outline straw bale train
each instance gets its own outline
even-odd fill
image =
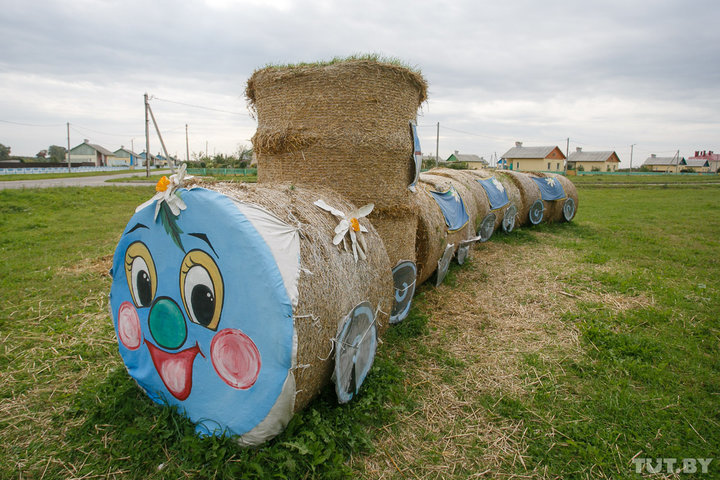
[[[257,445],[279,434],[294,415],[332,381],[340,403],[350,401],[358,392],[373,363],[378,341],[390,324],[402,321],[408,314],[416,285],[431,279],[439,286],[453,257],[462,264],[474,243],[487,241],[497,229],[508,233],[521,225],[572,220],[578,204],[576,189],[562,176],[500,171],[435,169],[421,174],[420,150],[415,127],[418,108],[427,98],[427,84],[419,73],[398,64],[374,60],[351,60],[322,64],[263,68],[248,80],[246,95],[259,124],[252,141],[259,165],[257,185],[198,182],[185,186],[185,168],[158,183],[155,196],[137,209],[120,238],[113,260],[110,306],[121,356],[129,373],[154,402],[174,405],[195,423],[199,435],[233,435],[242,444]]]

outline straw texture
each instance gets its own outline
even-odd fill
[[[425,282],[437,268],[437,263],[444,251],[447,240],[447,229],[444,217],[435,200],[428,191],[428,185],[420,181],[417,187],[417,193],[412,197],[418,213],[418,219],[415,246],[415,252],[417,271],[417,285]]]
[[[501,172],[512,181],[519,191],[521,202],[517,205],[518,211],[517,225],[520,226],[530,224],[529,215],[529,209],[534,202],[541,199],[541,193],[537,186],[527,173],[506,170]]]
[[[274,184],[258,185],[218,183],[204,186],[237,200],[260,205],[284,221],[300,229],[301,274],[299,280],[299,302],[294,311],[298,343],[297,362],[295,373],[297,393],[294,411],[302,409],[330,380],[333,366],[332,343],[341,321],[358,303],[368,300],[375,309],[379,306],[378,318],[378,335],[382,334],[389,322],[388,314],[392,306],[393,283],[391,269],[383,242],[370,222],[365,217],[358,220],[369,230],[364,235],[368,248],[367,261],[359,260],[355,263],[353,255],[333,244],[334,229],[338,222],[337,218],[312,203],[319,199],[346,213],[356,208],[330,189],[320,187],[312,188],[297,188],[287,184]]]
[[[411,207],[398,207],[389,209],[375,208],[368,218],[382,239],[388,255],[391,267],[395,266],[401,261],[407,260],[415,262],[415,249],[416,233],[418,222],[418,215],[416,209]]]
[[[329,186],[358,206],[373,202],[378,207],[406,206],[411,199],[407,187],[414,177],[413,146],[409,123],[416,118],[418,106],[426,99],[427,85],[421,74],[396,65],[367,60],[350,60],[328,65],[310,65],[291,67],[269,67],[256,71],[248,81],[246,95],[250,108],[257,114],[258,128],[252,140],[258,163],[258,183],[285,181],[300,185],[320,185]]]

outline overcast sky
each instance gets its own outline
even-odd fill
[[[429,83],[429,98],[418,113],[422,152],[435,154],[436,124],[440,123],[439,154],[444,158],[455,150],[484,156],[501,155],[519,140],[526,145],[557,145],[565,152],[568,137],[571,150],[615,150],[626,167],[630,161],[630,144],[636,144],[632,164],[639,165],[650,154],[691,156],[697,149],[720,150],[720,4],[717,0],[589,1],[402,1],[182,0],[116,0],[0,0],[0,143],[11,147],[13,154],[31,156],[53,144],[67,146],[66,122],[70,122],[71,147],[86,139],[112,150],[133,144],[137,152],[144,150],[143,94],[147,92],[170,153],[185,159],[185,125],[189,124],[190,152],[233,153],[241,145],[249,146],[257,124],[249,114],[244,96],[245,83],[254,70],[267,64],[322,60],[359,53],[376,53],[401,59],[419,68]],[[160,152],[160,142],[152,135],[151,152]]]

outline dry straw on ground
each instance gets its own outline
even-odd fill
[[[298,343],[296,379],[297,393],[295,411],[302,409],[330,379],[333,365],[333,339],[336,335],[340,323],[355,306],[364,301],[369,301],[374,308],[379,307],[377,318],[379,335],[387,328],[392,301],[392,280],[391,269],[383,242],[370,222],[365,217],[358,220],[369,231],[363,234],[368,248],[366,260],[355,261],[352,253],[332,244],[335,228],[340,220],[313,204],[318,198],[347,214],[356,208],[329,188],[296,188],[288,184],[271,184],[259,185],[218,183],[209,187],[236,200],[261,206],[300,231],[301,274],[299,280],[299,302],[294,311]]]
[[[517,207],[518,211],[517,226],[522,226],[530,224],[529,215],[529,211],[534,202],[541,199],[541,194],[538,187],[527,173],[511,171],[506,170],[502,173],[513,182],[517,188],[520,194],[521,202]]]
[[[583,355],[576,329],[562,320],[564,312],[574,311],[580,302],[597,302],[619,311],[646,307],[652,302],[645,297],[603,293],[594,287],[573,288],[562,280],[582,273],[581,268],[559,248],[520,244],[509,251],[504,245],[490,242],[477,247],[472,262],[457,272],[457,287],[443,286],[425,291],[421,310],[430,317],[430,333],[418,340],[423,346],[423,354],[411,346],[402,350],[409,375],[406,385],[407,393],[420,401],[418,408],[405,413],[392,425],[381,427],[377,450],[371,455],[353,458],[353,464],[367,478],[379,479],[392,478],[438,479],[443,478],[550,478],[544,467],[532,466],[527,456],[527,425],[521,420],[515,421],[498,417],[477,398],[481,396],[514,397],[529,395],[549,382],[560,391],[565,387],[551,374],[538,375],[523,360],[530,354],[562,371],[562,361]],[[551,425],[550,434],[562,442],[561,426],[538,414],[538,421]]]
[[[399,65],[380,61],[362,59],[323,64],[263,68],[255,72],[248,81],[246,95],[250,106],[257,114],[258,128],[252,140],[258,163],[258,182],[285,181],[297,184],[326,185],[357,205],[372,203],[382,208],[408,204],[410,194],[407,188],[414,175],[413,148],[409,122],[416,118],[418,107],[427,97],[427,85],[421,74]]]

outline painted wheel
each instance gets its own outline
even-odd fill
[[[398,323],[406,318],[410,310],[415,289],[416,282],[417,270],[415,263],[410,261],[402,261],[392,270],[394,286],[394,302],[389,321],[391,323]]]
[[[574,200],[572,198],[568,197],[564,203],[563,208],[563,216],[566,221],[571,221],[574,217],[575,213],[575,209],[576,209]]]
[[[365,301],[356,306],[347,316],[341,326],[336,341],[335,364],[333,378],[339,403],[347,403],[357,394],[373,363],[377,345],[377,331],[374,313],[369,302]]]
[[[542,200],[536,200],[531,206],[529,210],[529,219],[532,224],[535,225],[539,224],[542,221],[544,212],[544,206]]]
[[[494,231],[494,227],[496,219],[496,214],[491,212],[487,215],[483,219],[479,228],[477,234],[480,238],[480,242],[485,242],[490,239]]]
[[[503,231],[506,233],[510,233],[514,229],[517,212],[517,207],[512,204],[505,210],[504,214],[502,224]]]
[[[446,275],[449,268],[450,262],[453,256],[454,252],[454,244],[448,244],[445,248],[443,255],[438,262],[438,268],[436,272],[436,286],[439,286],[443,281]]]

